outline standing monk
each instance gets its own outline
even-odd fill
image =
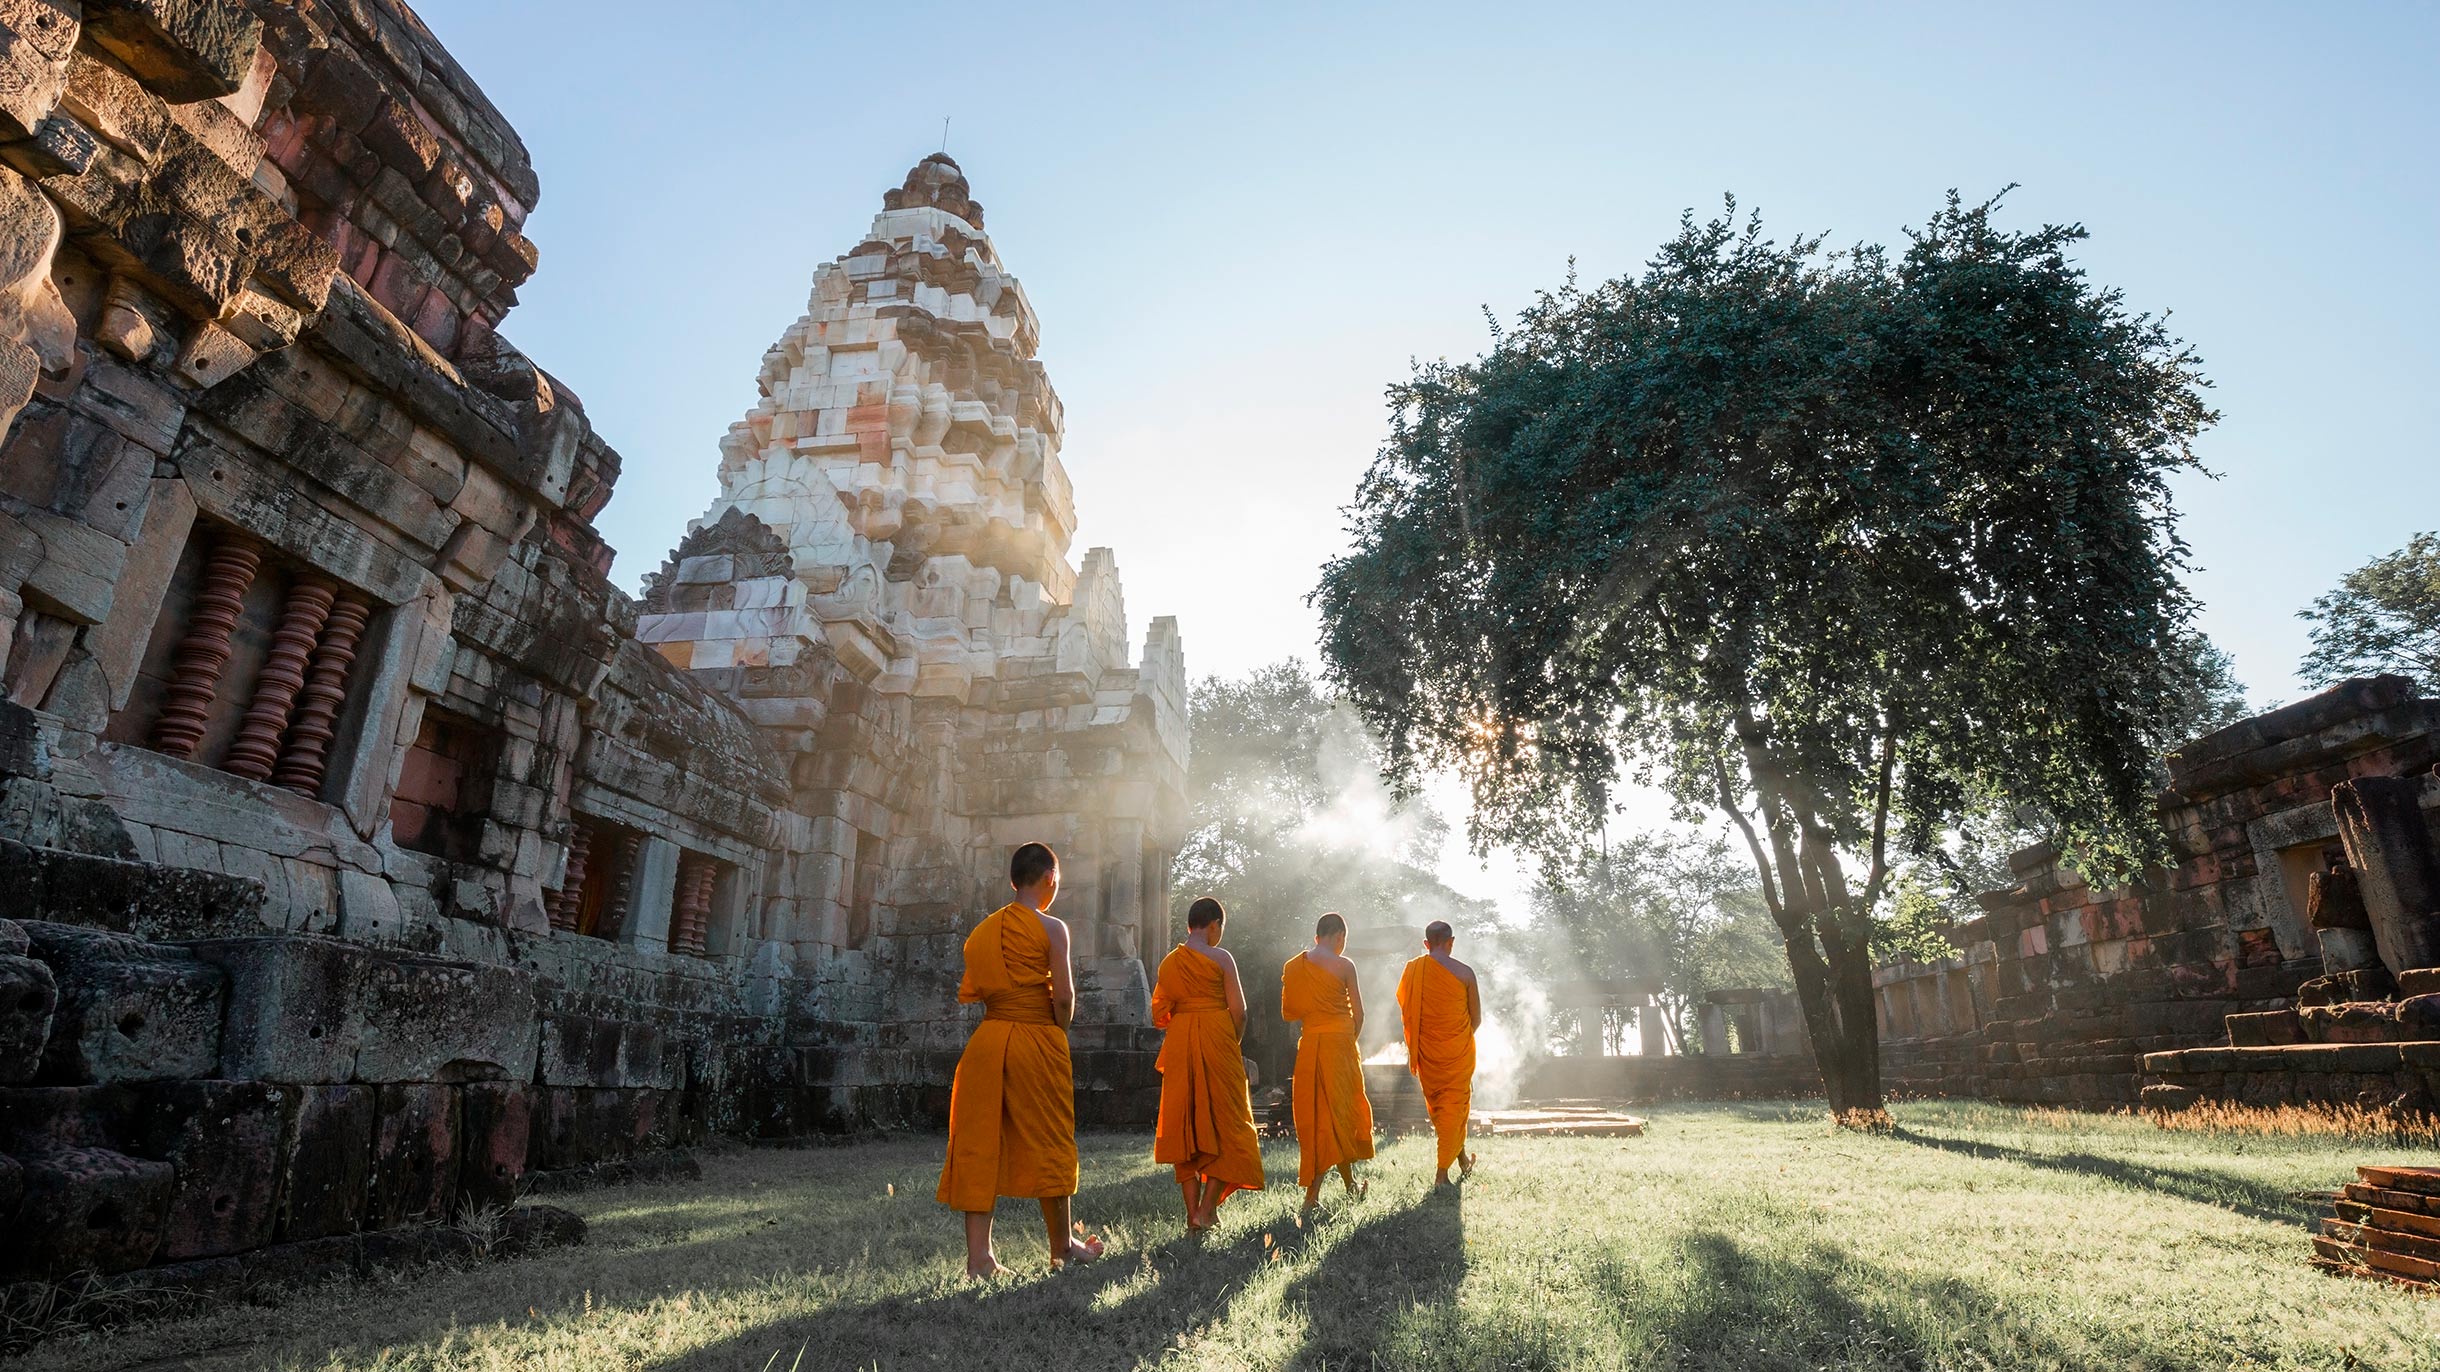
[[[1454,937],[1450,924],[1436,920],[1425,928],[1425,953],[1406,964],[1397,991],[1410,1070],[1419,1082],[1438,1142],[1436,1184],[1448,1184],[1450,1165],[1459,1165],[1461,1179],[1472,1172],[1475,1159],[1464,1150],[1475,1061],[1474,1035],[1483,1018],[1475,970],[1451,956]]]
[[[1334,1166],[1351,1196],[1361,1196],[1366,1188],[1353,1177],[1352,1162],[1374,1156],[1373,1123],[1358,1045],[1364,1014],[1355,965],[1343,955],[1349,932],[1342,915],[1330,911],[1317,920],[1315,945],[1288,960],[1282,972],[1282,1019],[1301,1023],[1293,1080],[1293,1117],[1300,1150],[1299,1181],[1306,1189],[1303,1211],[1316,1209],[1323,1179]]]
[[[1151,1002],[1152,1024],[1167,1031],[1156,1065],[1163,1076],[1154,1160],[1173,1164],[1184,1198],[1190,1232],[1212,1228],[1219,1203],[1235,1190],[1264,1188],[1264,1176],[1240,1042],[1247,1011],[1234,957],[1220,947],[1226,914],[1218,901],[1205,896],[1189,907],[1189,936],[1161,961]]]
[[[1045,844],[1027,843],[1013,853],[1009,873],[1017,899],[985,919],[966,940],[959,1001],[987,1006],[956,1068],[950,1108],[948,1153],[937,1192],[938,1200],[964,1213],[969,1278],[1005,1274],[992,1248],[993,1209],[999,1196],[1039,1198],[1054,1267],[1100,1256],[1102,1244],[1071,1225],[1070,1204],[1080,1177],[1075,1131],[1073,1076],[1066,1027],[1072,1020],[1075,1001],[1068,927],[1047,912],[1058,890],[1058,859]]]

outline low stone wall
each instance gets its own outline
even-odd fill
[[[2010,863],[2018,885],[1980,897],[1986,914],[1950,932],[1959,954],[1938,964],[1890,963],[1875,970],[1885,1081],[1896,1091],[2096,1106],[2133,1106],[2139,1100],[2147,1056],[2222,1045],[2226,1017],[2289,1008],[2303,984],[2323,972],[2318,944],[2305,918],[2307,879],[2339,832],[2329,801],[2333,788],[2353,778],[2422,775],[2440,758],[2440,701],[2422,699],[2404,678],[2356,680],[2197,740],[2172,755],[2160,809],[2175,865],[2141,888],[2094,889],[2047,846],[2018,854]]]

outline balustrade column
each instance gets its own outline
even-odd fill
[[[628,927],[631,920],[644,842],[643,835],[630,833],[622,839],[616,850],[616,881],[609,910],[593,932],[602,937],[615,939]]]
[[[670,941],[671,951],[700,955],[705,951],[710,906],[718,870],[715,860],[700,854],[684,853],[681,858]]]
[[[278,757],[280,737],[288,725],[299,694],[305,683],[308,659],[335,598],[336,587],[315,577],[292,584],[249,706],[223,764],[223,770],[251,780],[267,780]]]
[[[239,536],[224,534],[217,537],[200,573],[196,602],[175,655],[161,710],[153,730],[152,745],[156,750],[180,758],[191,758],[204,735],[213,698],[232,650],[232,635],[261,558],[260,548]]]
[[[309,797],[318,794],[327,764],[327,751],[334,735],[337,714],[345,699],[350,669],[371,610],[370,600],[352,589],[341,589],[332,603],[317,642],[297,709],[272,778],[273,783]]]
[[[579,928],[584,880],[587,870],[592,834],[590,827],[581,821],[572,822],[563,883],[552,899],[548,912],[550,925],[554,930],[575,931]]]

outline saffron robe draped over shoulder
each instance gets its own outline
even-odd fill
[[[1476,1058],[1470,987],[1428,953],[1411,960],[1403,970],[1396,995],[1402,1018],[1410,1071],[1417,1079],[1438,1140],[1438,1166],[1445,1170],[1463,1154]]]
[[[1301,1022],[1292,1089],[1293,1117],[1300,1150],[1299,1182],[1307,1188],[1339,1164],[1374,1156],[1374,1119],[1366,1092],[1360,1052],[1356,1040],[1352,999],[1344,982],[1302,952],[1288,960],[1282,970],[1282,1018]]]
[[[1264,1177],[1237,1025],[1227,1006],[1225,974],[1215,958],[1180,945],[1161,961],[1152,998],[1152,1022],[1166,1031],[1157,1062],[1162,1081],[1154,1160],[1174,1164],[1179,1178],[1210,1177],[1237,1189],[1263,1189]]]
[[[955,1072],[950,1107],[948,1152],[936,1196],[941,1202],[965,1212],[990,1211],[997,1197],[1050,1198],[1075,1194],[1080,1176],[1075,1133],[1073,1072],[1067,1035],[1053,1020],[1049,939],[1038,911],[1012,903],[985,919],[966,939],[959,1002],[985,1004],[986,1014],[969,1039]]]

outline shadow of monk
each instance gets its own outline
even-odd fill
[[[1370,1367],[1392,1332],[1392,1324],[1452,1300],[1466,1272],[1463,1187],[1437,1187],[1418,1203],[1405,1209],[1363,1213],[1352,1230],[1338,1239],[1307,1274],[1285,1292],[1285,1304],[1308,1311],[1306,1343],[1285,1365],[1300,1368]]]

